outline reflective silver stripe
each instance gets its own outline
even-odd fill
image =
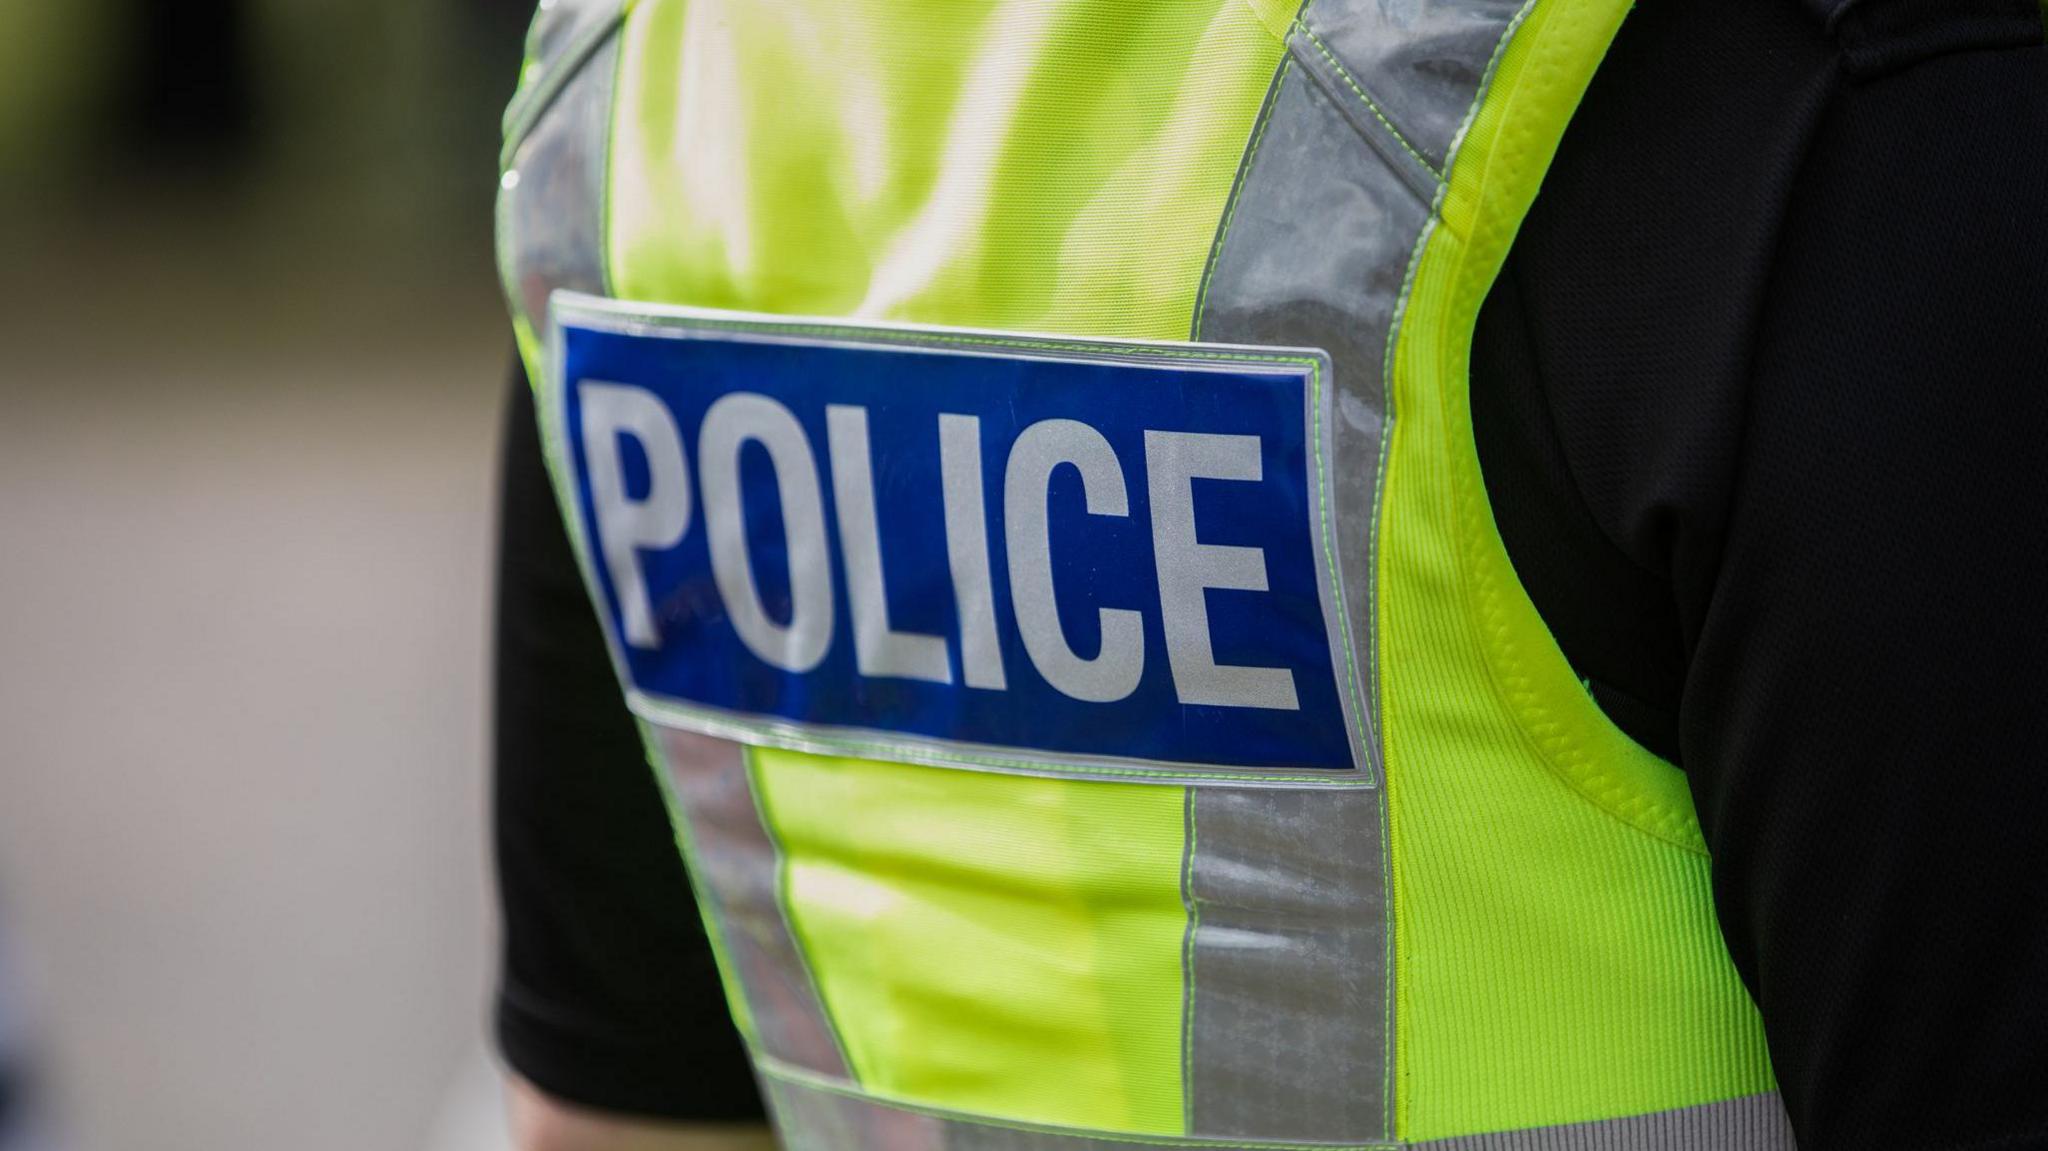
[[[518,89],[503,115],[502,128],[507,147],[516,147],[531,128],[533,119],[547,106],[559,89],[580,70],[590,54],[609,37],[624,15],[626,0],[540,0],[526,38],[526,60]]]
[[[1436,1151],[1797,1151],[1778,1095],[1771,1093],[1639,1116],[1406,1144],[1388,1142],[1252,1140],[1109,1135],[999,1122],[933,1110],[905,1108],[866,1096],[853,1087],[818,1083],[765,1066],[761,1076],[785,1151],[841,1151],[848,1148],[885,1148],[889,1151],[1131,1151],[1144,1146],[1233,1151],[1309,1151],[1313,1148]]]
[[[1190,1133],[1200,1136],[1335,1142],[1389,1137],[1390,992],[1381,790],[1285,791],[1200,787],[1190,789],[1188,893],[1191,924],[1187,979],[1186,1083]]]
[[[1284,62],[1226,220],[1206,283],[1194,333],[1198,339],[1321,348],[1332,357],[1336,415],[1331,432],[1339,556],[1347,617],[1361,667],[1369,670],[1373,651],[1373,535],[1386,407],[1380,369],[1412,250],[1429,217],[1429,204],[1372,149],[1361,146],[1356,129],[1327,92],[1290,58]],[[1378,759],[1378,716],[1367,718],[1368,741]],[[1371,681],[1363,686],[1368,702],[1377,698]]]
[[[1197,788],[1191,809],[1190,940],[1186,1053],[1190,1130],[1204,1136],[1390,1139],[1391,995],[1390,908],[1385,877],[1383,791],[1350,796]],[[1230,207],[1196,324],[1197,338],[1320,347],[1331,355],[1338,415],[1332,430],[1339,556],[1350,628],[1366,682],[1368,746],[1379,776],[1380,741],[1372,669],[1374,618],[1372,545],[1385,407],[1378,364],[1403,286],[1406,259],[1428,218],[1428,204],[1376,150],[1360,146],[1358,129],[1291,57],[1283,63]],[[1293,1047],[1282,1027],[1305,1027],[1330,1048],[1329,1063],[1306,1037]],[[1318,915],[1343,908],[1362,912],[1349,924]]]
[[[1796,1144],[1779,1095],[1768,1093],[1681,1109],[1602,1121],[1462,1137],[1415,1144],[1430,1151],[1794,1151]]]
[[[1306,1151],[1303,1144],[1095,1133],[1002,1122],[930,1110],[906,1108],[861,1095],[858,1091],[819,1085],[763,1068],[762,1080],[775,1118],[777,1132],[785,1151],[846,1151],[857,1147],[891,1151],[1140,1151],[1144,1148],[1182,1148],[1199,1151]],[[1391,1148],[1388,1144],[1316,1143],[1315,1148]]]
[[[1482,85],[1496,45],[1524,5],[1524,0],[1368,0],[1319,0],[1301,18],[1307,35],[1298,35],[1290,46],[1301,56],[1312,54],[1341,62],[1345,89],[1422,160],[1442,172]]]
[[[534,68],[507,114],[508,155],[498,203],[499,263],[515,313],[535,337],[544,333],[549,297],[558,289],[600,294],[606,287],[603,222],[607,152],[623,4],[620,0],[544,0],[528,40]],[[846,1063],[779,900],[781,854],[761,821],[741,745],[650,723],[673,795],[672,817],[689,840],[693,878],[719,933],[722,957],[746,1002],[755,1049],[789,1064],[832,1075],[847,1076]]]
[[[780,899],[781,853],[761,820],[741,745],[674,729],[653,727],[675,799],[673,814],[688,837],[694,878],[720,929],[722,957],[731,968],[726,977],[738,979],[752,1020],[752,1041],[760,1054],[819,1073],[847,1077],[846,1064],[801,952],[793,936]]]
[[[1195,339],[1322,348],[1332,357],[1337,414],[1332,436],[1339,554],[1348,617],[1369,701],[1377,701],[1374,571],[1381,467],[1389,415],[1383,371],[1414,254],[1429,224],[1449,154],[1520,0],[1317,0],[1298,19],[1222,223],[1192,332]],[[1191,790],[1186,1065],[1189,1129],[1198,1135],[1331,1141],[1392,1138],[1393,969],[1384,795],[1196,788]],[[1377,709],[1367,719],[1372,756],[1381,756]]]
[[[1432,203],[1444,178],[1438,160],[1425,156],[1385,117],[1379,106],[1357,87],[1357,79],[1326,44],[1304,25],[1298,25],[1289,38],[1290,66],[1317,86],[1360,138],[1376,154],[1380,165],[1406,185],[1423,204]]]
[[[595,25],[603,39],[573,69],[552,99],[531,105],[537,116],[521,136],[515,136],[500,185],[497,215],[499,266],[516,315],[536,339],[544,333],[549,295],[558,288],[595,293],[605,290],[603,207],[610,117],[619,47],[615,24]]]
[[[544,71],[565,63],[565,57],[573,56],[573,48],[596,26],[620,18],[624,5],[623,0],[538,0],[526,42],[526,55]]]

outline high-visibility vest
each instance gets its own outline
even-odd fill
[[[1718,934],[1703,840],[1681,773],[1625,737],[1588,697],[1521,588],[1493,523],[1470,429],[1467,377],[1474,318],[1628,0],[555,0],[543,4],[507,127],[499,210],[500,262],[559,494],[691,873],[735,1016],[787,1146],[901,1151],[1163,1147],[1789,1148],[1759,1020]]]

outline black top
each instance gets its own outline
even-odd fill
[[[2038,0],[1655,0],[1632,13],[1594,82],[1480,319],[1472,375],[1477,442],[1500,528],[1524,584],[1592,693],[1619,725],[1687,771],[1712,853],[1718,909],[1731,954],[1762,1009],[1781,1086],[1803,1148],[2048,1148],[2048,465],[2048,65]],[[499,635],[498,828],[508,938],[499,1033],[513,1067],[552,1093],[593,1106],[679,1118],[726,1119],[760,1114],[654,784],[621,703],[541,469],[524,383],[515,384],[506,462]]]

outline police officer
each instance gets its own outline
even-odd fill
[[[524,361],[508,424],[499,597],[497,836],[508,932],[498,1024],[528,1148],[737,1147],[848,1147],[2017,1148],[2048,1145],[2048,774],[2048,633],[2040,318],[2048,293],[2048,57],[2037,0],[1361,2],[555,3],[537,18],[500,184],[501,258]]]

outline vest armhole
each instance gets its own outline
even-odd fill
[[[1707,851],[1683,773],[1627,735],[1608,717],[1578,678],[1520,583],[1492,516],[1472,432],[1468,382],[1475,320],[1570,118],[1623,14],[1615,4],[1537,4],[1498,62],[1495,75],[1453,158],[1435,229],[1426,241],[1395,358],[1399,392],[1435,407],[1449,472],[1444,491],[1456,541],[1457,594],[1484,659],[1486,673],[1498,702],[1547,769],[1588,803],[1630,827],[1691,854]]]

